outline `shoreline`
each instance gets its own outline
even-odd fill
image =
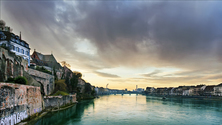
[[[56,110],[53,109],[49,112],[55,112],[64,110],[69,108],[77,104],[79,102],[74,102],[76,103],[73,103],[69,105],[62,108],[60,108]]]
[[[72,107],[76,105],[78,104],[76,103],[78,103],[85,100],[92,100],[96,98],[97,97],[91,97],[89,98],[85,97],[81,99],[80,99],[77,101],[73,103],[71,103],[67,105],[62,106],[58,108],[59,107],[55,107],[47,109],[46,109],[39,113],[29,117],[26,119],[17,124],[18,125],[31,125],[37,121],[39,119],[43,117],[49,113],[53,113],[61,111]]]
[[[76,105],[77,105],[78,102],[74,102],[76,103],[72,103],[68,105],[63,106],[58,109],[59,108],[55,108],[47,109],[41,112],[42,113],[35,114],[35,116],[31,116],[28,118],[17,124],[18,125],[32,125],[34,123],[39,119],[43,117],[49,113],[53,113],[61,111],[72,107]],[[163,100],[174,99],[190,99],[203,100],[208,101],[206,100],[213,101],[222,101],[222,97],[214,96],[188,96],[172,95],[146,95],[144,96],[151,97],[165,97],[167,98]],[[86,100],[92,100],[96,98],[96,97],[92,98],[84,98],[79,101],[80,102]],[[35,118],[30,118],[33,117]]]
[[[53,108],[51,109],[46,109],[40,113],[38,114],[33,115],[35,116],[31,116],[17,124],[18,125],[31,125],[39,119],[43,117],[49,113],[53,113],[61,111],[72,107],[76,105],[78,102],[74,102],[76,103],[72,103],[68,105],[63,106],[57,110],[54,110],[53,112]],[[33,118],[30,117],[35,117]]]
[[[174,95],[146,95],[146,96],[161,97],[165,97],[169,99],[171,98],[182,99],[192,99],[205,100],[220,101],[222,101],[222,97],[220,96],[188,96]]]

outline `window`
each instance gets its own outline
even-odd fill
[[[15,46],[13,45],[11,45],[11,49],[14,50],[15,50]]]
[[[11,39],[12,41],[16,41],[15,40],[12,36]]]
[[[6,37],[4,33],[2,32],[0,32],[0,39],[6,39]]]
[[[24,50],[22,48],[21,50],[22,54],[24,54]]]
[[[20,40],[17,39],[16,41],[19,45],[20,44]]]
[[[20,48],[16,47],[16,51],[19,52],[20,50]]]
[[[30,52],[26,51],[26,55],[29,55],[29,53]]]

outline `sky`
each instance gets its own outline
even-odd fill
[[[43,54],[49,54],[53,53],[58,62],[65,61],[70,64],[73,71],[80,71],[83,75],[83,79],[95,86],[104,87],[109,84],[108,88],[117,89],[125,89],[132,90],[136,88],[137,84],[139,88],[152,87],[175,87],[183,85],[197,85],[201,84],[212,85],[218,85],[222,80],[222,11],[222,2],[220,1],[166,1],[159,0],[155,1],[114,0],[108,1],[104,0],[96,1],[86,0],[82,1],[74,0],[20,0],[16,1],[12,0],[2,0],[0,4],[1,19],[5,21],[7,26],[10,26],[13,30],[12,32],[18,35],[21,30],[22,34],[22,39],[29,43],[32,53],[34,49]]]

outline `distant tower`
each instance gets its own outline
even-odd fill
[[[138,88],[138,85],[136,85],[136,92]]]

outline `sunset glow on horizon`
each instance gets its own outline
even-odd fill
[[[222,25],[221,23],[222,17],[218,15],[222,15],[221,1],[191,1],[187,2],[183,1],[172,1],[170,2],[160,1],[85,1],[28,1],[1,1],[1,19],[5,21],[7,26],[11,27],[17,36],[21,30],[22,35],[22,39],[29,43],[31,50],[31,55],[34,50],[43,54],[53,54],[58,62],[65,61],[71,65],[71,70],[81,72],[84,80],[95,86],[104,87],[109,84],[108,88],[113,89],[125,89],[132,90],[136,88],[137,84],[139,88],[154,87],[174,87],[186,85],[197,85],[201,84],[210,85],[216,85],[222,82]]]

